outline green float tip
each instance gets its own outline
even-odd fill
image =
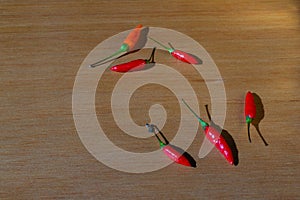
[[[120,49],[111,55],[101,60],[90,65],[91,68],[93,68],[100,65],[105,61],[116,56],[120,54],[128,51],[129,50],[129,46],[128,45],[124,43],[124,44],[121,45]]]
[[[194,115],[198,120],[204,130],[208,125],[208,124],[197,115],[194,111],[195,110],[192,110],[190,106],[186,103],[184,99],[182,99],[183,102],[186,106]]]

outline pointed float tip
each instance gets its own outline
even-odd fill
[[[118,68],[115,66],[114,66],[109,69],[112,71],[117,71]]]

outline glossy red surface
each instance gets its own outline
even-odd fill
[[[162,148],[164,152],[170,159],[171,159],[177,163],[180,164],[187,166],[191,166],[191,164],[187,158],[181,153],[179,152],[170,145],[166,145]]]
[[[183,51],[177,50],[175,50],[170,54],[177,59],[190,64],[197,64],[198,62],[198,60],[193,56]]]
[[[125,63],[117,65],[114,66],[109,69],[112,71],[119,72],[123,72],[123,73],[131,71],[138,71],[144,69],[144,68],[146,65],[146,61],[142,59],[138,59],[136,60],[135,60]]]
[[[219,151],[231,165],[232,164],[234,163],[234,160],[231,148],[229,146],[224,138],[219,132],[219,131],[215,129],[215,128],[211,126],[207,126],[204,131],[206,136],[209,140],[209,141],[215,145],[215,146]]]
[[[251,92],[247,92],[245,99],[245,117],[248,117],[252,119],[255,118],[256,114],[256,107],[253,94]]]

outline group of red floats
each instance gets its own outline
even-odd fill
[[[198,120],[201,126],[204,131],[206,137],[218,150],[231,165],[237,165],[235,155],[231,146],[228,142],[223,136],[221,132],[212,125],[207,123],[198,116],[183,99],[182,100],[185,105],[195,116]],[[151,124],[145,124],[149,132],[153,133],[158,140],[161,148],[166,155],[175,162],[183,165],[192,167],[196,167],[196,163],[192,157],[188,153],[184,151],[180,148],[170,144],[161,131],[155,125]],[[102,64],[106,61],[122,53],[129,53],[134,50],[134,48],[140,37],[141,31],[144,27],[142,25],[138,25],[135,29],[132,30],[124,41],[119,50],[113,54],[89,66],[91,67],[95,67]],[[125,63],[120,64],[110,67],[111,72],[112,71],[124,73],[134,71],[139,71],[147,68],[149,64],[154,64],[154,56],[156,48],[154,48],[149,59],[138,59]],[[253,120],[256,116],[256,107],[255,100],[253,95],[250,91],[246,93],[245,102],[244,112],[245,118],[248,128],[248,134],[249,142],[251,142],[250,133],[250,125]],[[179,50],[175,50],[169,42],[170,48],[167,47],[151,37],[147,37],[163,47],[175,58],[186,63],[193,64],[198,62],[193,55]],[[164,139],[164,143],[158,135],[158,133]],[[208,112],[209,120],[211,120],[209,113]]]

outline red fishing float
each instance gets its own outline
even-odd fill
[[[188,159],[187,153],[178,147],[175,146],[169,143],[160,130],[155,125],[151,124],[146,124],[146,128],[147,127],[149,132],[154,133],[154,134],[158,141],[160,145],[160,147],[163,151],[170,159],[179,164],[186,166],[192,167],[196,167],[196,163],[193,159],[189,158]],[[165,142],[162,141],[155,132],[155,130],[164,138]]]
[[[206,137],[219,151],[229,163],[233,165],[234,163],[234,159],[232,151],[230,147],[224,138],[217,129],[212,126],[211,126],[199,117],[190,107],[186,102],[182,99],[183,102],[187,107],[196,117],[201,125],[202,129],[203,129]]]
[[[138,41],[140,37],[140,34],[143,28],[143,27],[141,24],[137,26],[132,30],[123,42],[123,43],[118,51],[117,51],[111,55],[97,62],[90,65],[90,67],[95,67],[100,65],[105,61],[109,59],[122,53],[128,52],[134,50],[134,48]]]
[[[177,59],[182,61],[186,63],[193,64],[198,64],[199,62],[195,57],[190,54],[180,50],[175,50],[169,42],[170,48],[164,45],[158,41],[150,37],[147,37],[152,40],[167,50],[171,55]]]
[[[248,91],[245,98],[245,111],[244,109],[245,119],[247,124],[248,136],[249,141],[251,144],[250,129],[250,124],[256,116],[256,107],[253,94],[249,91]]]
[[[123,73],[131,71],[137,71],[145,69],[151,66],[148,64],[154,64],[154,57],[155,49],[157,48],[153,48],[153,50],[149,59],[139,59],[117,65],[111,67],[110,70],[112,71],[119,72]]]

